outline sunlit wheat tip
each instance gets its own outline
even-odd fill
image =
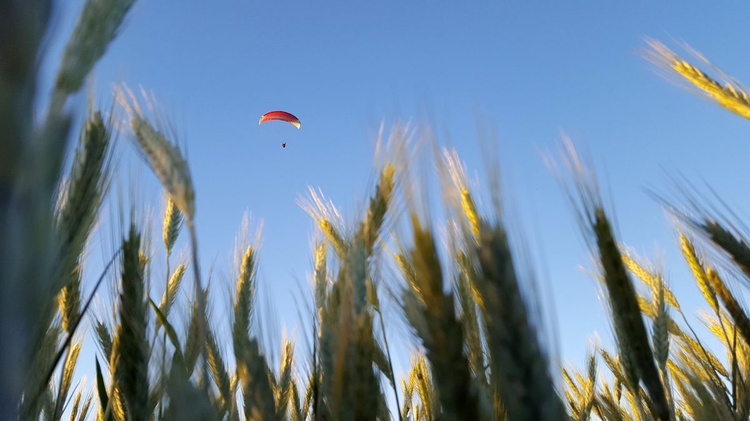
[[[163,238],[167,254],[169,256],[176,241],[182,224],[182,214],[175,204],[170,195],[167,195],[167,205],[165,211],[163,227]]]
[[[640,263],[632,256],[626,253],[622,253],[623,261],[630,272],[643,281],[648,286],[652,289],[660,288],[663,283],[663,280],[660,274],[651,269],[646,267]],[[678,301],[670,289],[663,285],[664,289],[665,299],[668,304],[679,311],[680,309]]]
[[[719,312],[719,306],[715,291],[712,288],[707,278],[706,271],[698,256],[692,241],[688,239],[686,235],[680,232],[680,242],[682,253],[689,265],[695,279],[704,297],[716,314]]]
[[[366,249],[366,252],[369,256],[376,241],[383,223],[391,201],[395,185],[394,180],[395,170],[392,164],[387,164],[382,170],[374,194],[371,198],[365,219],[363,223],[362,228]]]
[[[162,296],[159,306],[160,309],[165,316],[169,314],[172,306],[174,303],[177,296],[177,293],[184,277],[187,268],[184,264],[180,264],[174,271],[168,282],[167,288]]]
[[[481,218],[474,199],[469,188],[469,182],[462,164],[455,149],[451,150],[445,149],[443,152],[443,163],[457,195],[460,207],[469,224],[472,233],[475,237],[479,237]]]

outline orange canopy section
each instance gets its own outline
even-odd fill
[[[292,114],[284,111],[270,111],[262,116],[258,124],[264,123],[263,122],[275,120],[288,122],[293,125],[299,129],[301,124],[298,118]]]

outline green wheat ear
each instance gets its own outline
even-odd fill
[[[482,225],[479,232],[479,243],[476,249],[479,265],[478,288],[483,297],[483,314],[487,324],[488,346],[491,358],[492,376],[508,418],[522,420],[555,420],[564,417],[564,407],[555,390],[553,380],[548,370],[548,364],[521,289],[506,232],[502,226]]]
[[[188,164],[179,148],[173,142],[177,139],[169,139],[163,129],[165,122],[157,116],[153,124],[131,90],[125,86],[115,88],[115,96],[129,118],[131,128],[140,152],[170,196],[170,198],[184,216],[189,227],[193,225],[195,216],[195,193],[192,179]],[[153,108],[152,99],[146,106]]]
[[[667,400],[665,388],[658,371],[641,312],[635,288],[629,276],[610,221],[602,205],[595,176],[590,165],[584,164],[570,140],[566,139],[564,157],[564,162],[573,181],[572,187],[567,186],[568,197],[578,214],[579,222],[586,238],[598,261],[606,289],[617,342],[628,377],[630,385],[637,391],[641,380],[646,387],[652,412],[658,420],[670,420],[671,408]],[[640,397],[636,397],[636,404],[639,405]]]
[[[413,246],[407,259],[399,259],[400,263],[406,270],[405,276],[409,279],[408,286],[402,293],[403,307],[407,319],[415,330],[423,345],[430,364],[438,399],[442,412],[447,419],[457,419],[465,416],[471,419],[479,417],[478,391],[472,381],[469,363],[463,351],[463,333],[461,324],[456,315],[453,294],[443,292],[443,275],[440,259],[431,229],[423,227],[417,215],[412,213]]]
[[[68,96],[80,90],[85,79],[92,70],[94,65],[104,54],[109,45],[116,36],[135,0],[87,0],[63,53],[62,60],[56,77],[51,106],[52,110],[61,110]]]
[[[119,346],[117,352],[119,356],[115,370],[119,390],[122,396],[125,411],[128,417],[135,419],[145,419],[149,417],[148,406],[148,393],[149,387],[147,370],[149,350],[146,336],[147,320],[144,273],[140,254],[141,236],[136,227],[132,225],[127,238],[123,242],[123,250],[120,289],[120,323],[117,336]]]

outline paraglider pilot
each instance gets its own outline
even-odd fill
[[[285,148],[286,146],[286,142],[281,141],[283,142],[281,142],[282,148]]]

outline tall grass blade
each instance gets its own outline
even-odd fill
[[[175,349],[175,353],[181,353],[181,345],[179,339],[175,330],[173,326],[169,322],[164,314],[154,302],[150,297],[148,301],[156,316],[160,324],[165,327],[167,335]],[[182,355],[180,355],[180,359],[183,359]]]
[[[97,358],[95,356],[96,376],[96,385],[100,406],[99,419],[104,419],[110,421],[113,419],[112,413],[110,407],[109,397],[102,372],[101,367]]]

